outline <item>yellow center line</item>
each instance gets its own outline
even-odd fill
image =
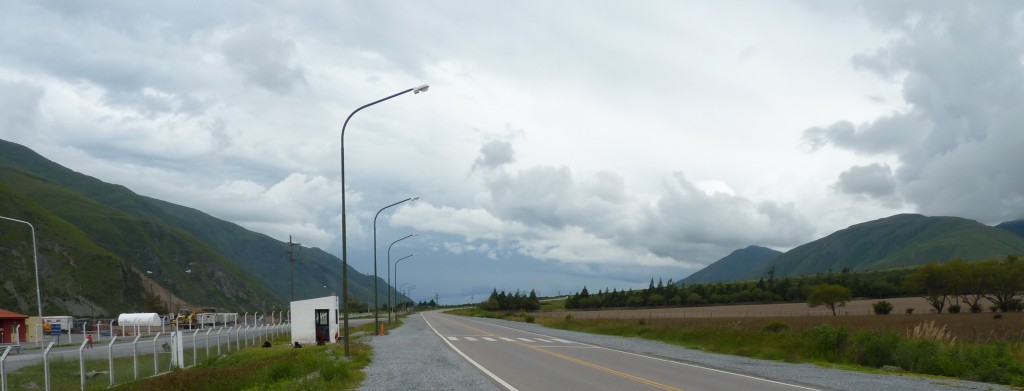
[[[685,391],[681,388],[678,388],[666,385],[647,379],[609,368],[583,360],[558,353],[539,347],[516,341],[511,341],[514,343],[524,347],[550,355],[554,357],[562,359],[618,376],[645,384],[657,388],[668,391]],[[464,326],[477,332],[491,336],[500,338],[499,335],[456,321]]]

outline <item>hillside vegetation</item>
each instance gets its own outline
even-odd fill
[[[281,260],[288,244],[193,209],[136,194],[123,186],[106,183],[63,167],[20,145],[0,140],[0,214],[36,224],[40,243],[40,263],[45,311],[88,316],[108,315],[126,311],[155,310],[166,311],[185,305],[213,306],[229,310],[278,308],[290,299],[289,263]],[[8,294],[0,302],[4,309],[34,314],[34,282],[31,253],[31,241],[26,227],[11,223],[0,225],[0,232],[11,233],[0,238],[0,267],[5,267],[0,283]],[[298,254],[301,262],[295,269],[296,286],[325,286],[340,293],[341,260],[317,248],[300,248]],[[349,266],[349,290],[358,301],[366,302],[372,291],[372,278],[362,274]],[[380,295],[386,295],[388,284],[380,282]]]

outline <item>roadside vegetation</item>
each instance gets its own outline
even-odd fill
[[[707,351],[781,361],[849,365],[896,372],[903,371],[1019,386],[1024,386],[1024,331],[1018,329],[1024,318],[1021,314],[1012,314],[1012,319],[997,319],[985,314],[892,316],[884,317],[870,315],[840,317],[693,319],[598,319],[576,320],[571,314],[562,319],[544,318],[536,321],[549,327],[574,331],[650,339]]]
[[[928,300],[934,312],[1012,312],[1024,309],[1019,293],[1024,291],[1024,260],[1014,254],[1005,258],[973,262],[956,260],[940,264],[931,263],[920,267],[856,272],[845,269],[837,273],[824,273],[811,276],[776,278],[772,269],[759,280],[725,283],[684,285],[675,283],[670,279],[667,283],[651,280],[648,288],[637,290],[600,290],[593,292],[584,287],[578,292],[569,296],[565,303],[565,309],[634,308],[693,306],[720,304],[793,302],[808,302],[817,287],[831,285],[849,289],[850,297],[877,298],[920,296]],[[834,294],[837,288],[830,288]]]
[[[97,390],[101,389],[162,391],[181,390],[197,391],[242,390],[323,390],[352,389],[359,385],[364,377],[362,370],[372,360],[372,347],[354,340],[350,347],[350,358],[344,358],[344,344],[312,345],[294,349],[290,344],[290,338],[285,335],[272,340],[270,348],[252,347],[228,354],[202,359],[195,366],[133,381],[133,357],[115,357],[116,386],[109,387],[107,359],[86,360],[86,372],[99,374],[86,378],[86,389]],[[80,389],[79,363],[75,360],[55,360],[50,363],[52,390]],[[22,368],[7,375],[11,389],[30,389],[43,387],[43,368],[41,364]],[[140,354],[140,376],[153,375],[153,362],[150,354]],[[372,333],[373,324],[350,329],[353,335]],[[185,363],[191,363],[191,349],[185,349]],[[169,364],[166,357],[162,357],[160,366]],[[391,327],[400,327],[401,321],[396,319]]]
[[[857,367],[862,369],[917,373],[1020,386],[1024,386],[1024,317],[1021,294],[1024,290],[1024,259],[1012,255],[1005,258],[973,262],[955,261],[912,268],[853,273],[848,270],[805,277],[777,279],[771,273],[757,281],[695,285],[685,285],[652,280],[648,288],[639,290],[607,290],[590,293],[586,287],[564,300],[564,310],[586,309],[680,307],[704,306],[710,304],[805,302],[811,307],[824,306],[834,314],[854,297],[881,298],[904,296],[922,296],[929,304],[930,313],[914,312],[912,307],[900,314],[891,314],[894,306],[883,299],[872,304],[873,315],[793,317],[655,318],[638,313],[618,312],[607,319],[577,319],[569,311],[562,317],[552,310],[534,318],[534,307],[495,306],[495,296],[477,307],[461,310],[456,314],[516,320],[567,330],[656,340],[696,349],[765,359]]]

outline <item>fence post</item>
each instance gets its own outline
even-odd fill
[[[218,357],[221,356],[221,344],[220,335],[221,333],[224,329],[223,325],[219,330],[218,328],[217,337],[217,349]]]
[[[114,385],[114,366],[112,350],[114,342],[115,342],[117,337],[113,336],[108,346],[108,365],[110,385],[112,388]]]
[[[84,349],[88,342],[87,340],[83,340],[82,344],[79,346],[78,351],[79,360],[80,368],[80,386],[82,391],[86,390],[85,389],[85,372],[84,357],[83,353]]]
[[[212,325],[211,328],[206,331],[205,335],[205,339],[206,343],[205,342],[206,348],[206,359],[209,359],[210,351],[209,342],[210,344],[210,331],[211,333],[213,329]]]
[[[200,332],[200,330],[196,330],[193,334],[193,366],[195,366],[197,362],[196,338],[198,333]]]
[[[142,335],[136,335],[133,341],[133,362],[134,376],[134,380],[138,380],[138,359],[137,344]]]
[[[240,350],[239,332],[241,331],[241,326],[237,326],[240,327],[236,330],[235,335],[235,339],[236,351]]]
[[[54,343],[51,341],[45,348],[42,354],[44,369],[44,377],[45,391],[51,391],[51,385],[48,361],[48,355]]]
[[[7,391],[6,373],[4,369],[4,362],[9,353],[12,348],[11,346],[6,346],[2,354],[0,354],[0,391]]]
[[[157,340],[163,332],[158,332],[154,338],[153,341],[153,348],[154,370],[154,375],[160,374],[159,373],[158,367],[157,344]]]

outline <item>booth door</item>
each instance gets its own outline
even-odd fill
[[[330,342],[330,335],[329,310],[325,309],[315,309],[315,324],[316,342]]]

